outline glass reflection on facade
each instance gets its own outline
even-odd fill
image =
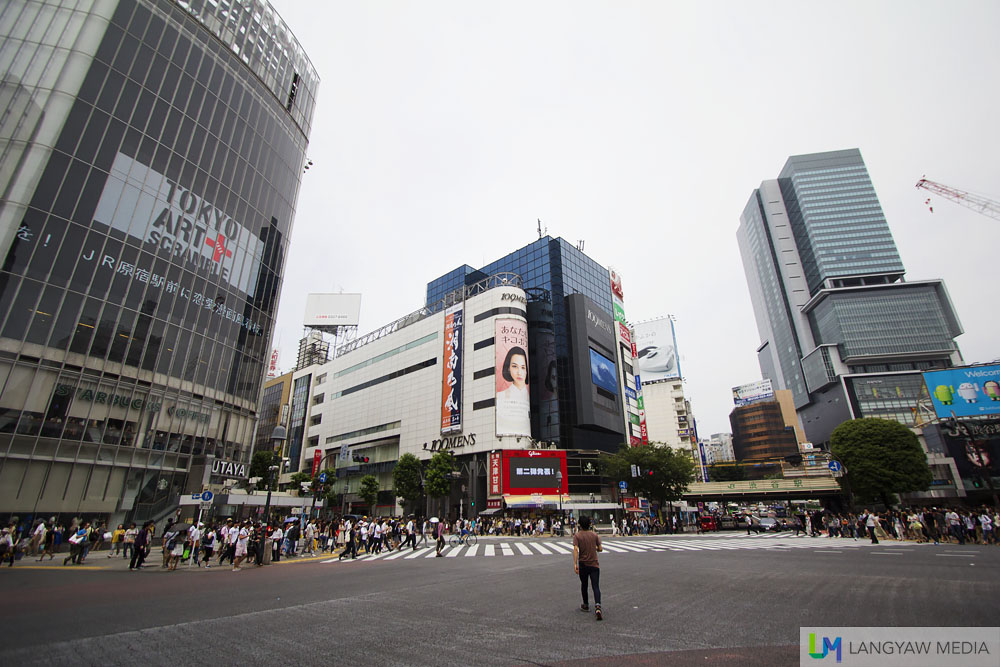
[[[63,3],[14,0],[0,8],[3,117],[0,138],[7,150],[1,175],[10,198],[0,203],[0,232],[5,251],[0,282],[0,506],[13,512],[153,515],[183,489],[193,456],[248,461],[253,427],[319,78],[287,29],[266,2],[134,0],[95,4],[86,11]]]

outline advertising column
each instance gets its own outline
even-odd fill
[[[461,408],[462,390],[461,384],[462,372],[462,344],[463,310],[462,305],[458,304],[445,311],[444,330],[443,371],[441,414],[441,434],[456,433],[462,430]]]
[[[625,362],[634,369],[638,369],[637,352],[632,330],[628,325],[623,304],[623,291],[621,277],[614,269],[609,269],[615,324],[615,332],[618,350],[623,361],[620,381],[623,387],[625,398],[624,402],[625,426],[630,445],[648,444],[648,434],[641,391],[641,381],[638,374],[630,375],[625,370]]]
[[[496,431],[497,436],[511,435],[530,436],[530,399],[528,385],[528,341],[527,326],[524,321],[512,319],[496,319],[495,324],[495,356],[496,397],[495,401]]]

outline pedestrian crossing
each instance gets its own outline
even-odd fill
[[[687,538],[668,537],[620,538],[602,538],[603,552],[601,557],[651,552],[670,552],[764,550],[778,551],[800,549],[823,550],[833,548],[856,548],[864,545],[865,541],[847,540],[808,539],[786,535],[771,534],[750,536],[735,536],[731,534],[713,534],[708,536]],[[443,556],[449,558],[466,557],[470,558],[481,557],[487,558],[551,556],[566,557],[573,553],[572,541],[559,539],[548,541],[503,541],[472,545],[446,546],[442,551]],[[405,560],[436,557],[436,546],[367,554],[362,552],[352,561]],[[325,564],[344,562],[337,558],[320,561]]]

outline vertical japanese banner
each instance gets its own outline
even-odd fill
[[[635,374],[635,383],[637,398],[636,402],[639,413],[640,425],[640,444],[645,445],[649,443],[648,436],[648,432],[644,407],[644,400],[642,392],[642,384],[640,374]]]
[[[314,452],[314,456],[312,470],[312,476],[314,477],[317,475],[323,456],[321,449],[317,448]]]
[[[527,326],[524,321],[512,319],[496,319],[495,324],[496,397],[495,406],[497,435],[513,435],[530,436],[530,401],[528,384],[528,339]]]
[[[502,492],[501,477],[501,452],[490,452],[490,495],[500,495]]]
[[[462,367],[462,336],[463,314],[462,304],[451,306],[445,311],[444,330],[443,369],[441,421],[441,432],[444,434],[461,431],[461,405],[462,393],[461,389]]]

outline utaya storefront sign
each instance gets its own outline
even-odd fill
[[[240,462],[217,459],[212,462],[211,474],[229,478],[247,478],[247,464]]]

